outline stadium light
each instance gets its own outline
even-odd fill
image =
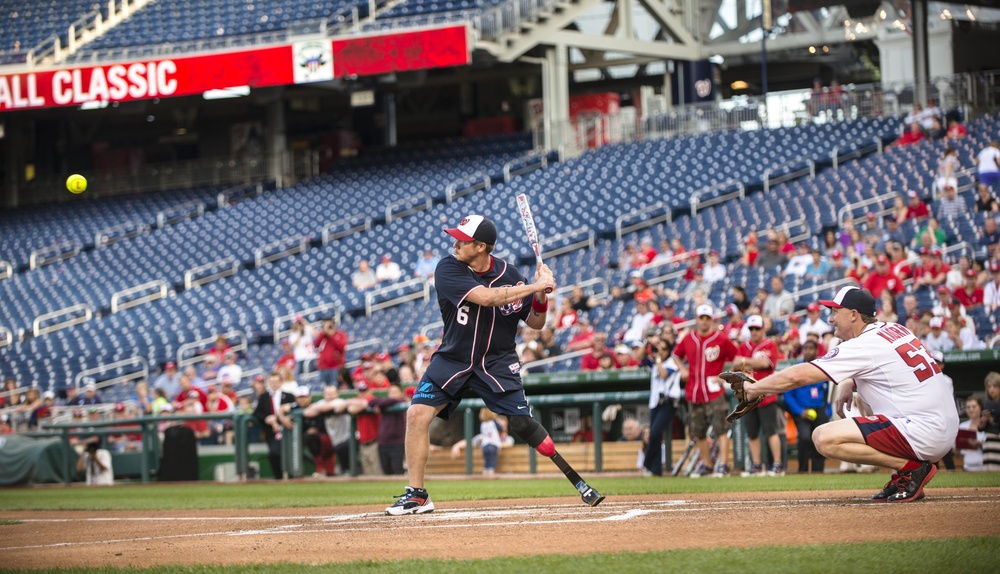
[[[203,98],[206,100],[212,100],[234,98],[248,96],[250,93],[250,86],[237,86],[228,88],[209,90],[203,93]]]

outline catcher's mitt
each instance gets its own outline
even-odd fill
[[[734,409],[727,417],[727,421],[732,422],[743,416],[754,409],[760,404],[764,397],[760,396],[752,400],[748,400],[744,386],[748,384],[755,384],[757,381],[749,375],[743,372],[730,372],[722,372],[719,377],[728,383],[733,391],[738,403]]]

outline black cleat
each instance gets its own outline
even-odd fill
[[[880,492],[872,495],[871,500],[875,502],[886,502],[889,498],[891,496],[895,494],[899,491],[898,481],[900,480],[900,474],[894,473],[891,478]]]
[[[897,492],[888,497],[888,502],[907,502],[919,500],[924,497],[923,488],[934,476],[937,471],[935,465],[929,462],[923,461],[919,468],[906,473],[900,473],[900,477],[897,481]]]

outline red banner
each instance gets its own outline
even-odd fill
[[[0,111],[9,111],[79,105],[89,102],[111,102],[194,95],[210,90],[242,86],[256,88],[330,79],[337,77],[370,75],[401,71],[464,65],[471,61],[466,25],[335,40],[326,45],[322,42],[307,42],[275,47],[217,54],[120,63],[91,67],[56,69],[0,75]]]

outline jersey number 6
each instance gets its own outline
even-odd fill
[[[941,372],[941,368],[937,362],[932,360],[928,361],[925,350],[919,341],[914,340],[903,344],[896,348],[896,351],[907,365],[914,368],[913,373],[921,383],[936,374]]]
[[[468,323],[470,307],[467,305],[456,308],[456,321],[461,325],[465,325]]]

